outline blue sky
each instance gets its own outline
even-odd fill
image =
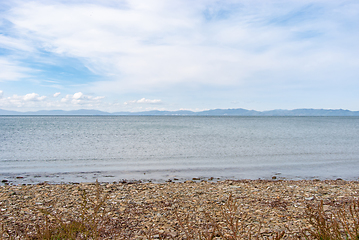
[[[343,109],[359,110],[359,0],[246,0],[230,1],[200,0],[196,1],[182,0],[133,0],[129,1],[95,0],[34,0],[0,0],[0,109],[26,111],[58,109],[68,110],[79,109],[95,109],[112,112],[122,111],[169,110],[187,109],[196,111],[217,108],[242,108],[258,110],[307,108]]]

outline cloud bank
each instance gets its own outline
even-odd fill
[[[152,99],[154,100],[149,99],[141,98],[143,99],[128,101],[123,103],[126,105],[133,104],[159,104],[163,102],[159,99]]]
[[[50,97],[45,96],[41,96],[36,93],[31,93],[24,95],[15,95],[7,97],[4,96],[4,92],[0,90],[0,106],[7,108],[15,109],[19,110],[23,109],[38,110],[63,109],[67,109],[71,110],[81,108],[96,108],[104,103],[102,103],[103,96],[92,96],[86,95],[80,92],[73,94],[69,94],[59,100],[54,99]],[[57,97],[60,93],[56,93],[51,97]]]

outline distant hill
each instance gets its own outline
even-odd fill
[[[44,110],[33,112],[21,112],[4,110],[0,109],[0,115],[86,115],[90,116],[107,115],[124,115],[128,116],[131,115],[158,116],[164,116],[169,115],[173,116],[177,115],[186,116],[359,116],[359,111],[352,111],[340,109],[305,109],[283,110],[257,111],[253,110],[248,110],[240,108],[236,109],[216,109],[197,112],[183,110],[179,111],[162,111],[154,110],[156,111],[133,112],[117,112],[113,113],[105,112],[97,110],[89,110],[83,109],[70,111],[58,110]]]
[[[79,110],[66,111],[60,110],[45,110],[34,112],[33,116],[34,115],[109,115],[110,113],[97,110],[93,110],[81,109]]]
[[[262,112],[263,116],[359,116],[359,111],[352,111],[340,109],[328,109],[330,110],[324,109],[295,109],[293,110],[274,110]]]
[[[19,112],[13,111],[4,110],[0,109],[0,115],[20,115]]]

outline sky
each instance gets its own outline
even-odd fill
[[[184,0],[85,0],[0,0],[0,109],[20,111],[94,109],[110,112],[158,110],[188,110],[197,111],[220,108],[241,108],[259,110],[311,108],[359,110],[359,0]]]

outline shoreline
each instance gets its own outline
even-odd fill
[[[85,193],[89,203],[99,202],[98,197],[105,199],[101,208],[108,221],[107,226],[114,231],[120,229],[123,236],[142,239],[151,228],[154,238],[161,236],[170,239],[182,239],[184,235],[179,223],[187,214],[190,224],[201,229],[207,224],[204,220],[208,214],[214,219],[221,219],[221,209],[231,196],[238,205],[238,213],[240,218],[247,214],[247,219],[244,223],[246,227],[256,228],[258,224],[262,224],[261,233],[269,235],[283,230],[287,231],[285,239],[297,236],[303,228],[309,225],[304,216],[307,205],[315,205],[323,201],[325,211],[334,211],[348,205],[354,199],[359,199],[359,181],[331,180],[228,180],[213,182],[202,180],[188,180],[184,182],[149,183],[128,182],[116,183],[85,183],[49,184],[45,183],[29,185],[14,185],[0,186],[0,222],[11,231],[27,231],[34,234],[35,225],[43,226],[45,219],[44,210],[49,212],[50,220],[54,220],[53,215],[59,216],[65,223],[78,218]]]
[[[56,178],[50,177],[47,175],[36,175],[31,177],[20,175],[9,177],[5,177],[0,175],[0,186],[38,185],[48,184],[55,185],[78,184],[95,184],[97,181],[101,184],[140,184],[140,183],[144,184],[151,183],[155,184],[176,183],[184,183],[189,181],[193,181],[195,183],[206,182],[217,183],[215,182],[234,181],[236,182],[241,181],[307,181],[341,181],[354,182],[359,181],[359,178],[351,179],[345,179],[338,177],[334,178],[324,178],[316,177],[300,178],[298,177],[293,179],[282,177],[274,174],[270,177],[260,178],[256,178],[252,179],[248,178],[239,179],[228,177],[200,177],[180,178],[174,177],[166,179],[150,179],[142,178],[144,179],[128,178],[130,179],[123,178],[121,179],[117,177],[115,181],[113,178],[115,178],[111,175],[98,178],[93,177],[91,182],[86,179],[77,178],[77,179],[69,178],[76,181],[56,181]]]
[[[195,182],[204,181],[214,182],[231,180],[235,181],[248,180],[266,180],[303,181],[318,180],[322,181],[329,180],[359,181],[359,175],[357,176],[343,177],[339,175],[335,176],[317,175],[302,176],[298,175],[292,175],[279,172],[270,172],[252,177],[237,177],[230,174],[225,175],[217,174],[192,174],[191,172],[185,173],[173,171],[166,171],[161,174],[156,174],[152,172],[145,172],[141,171],[131,172],[122,172],[118,173],[113,171],[111,172],[93,171],[91,172],[62,172],[52,173],[42,172],[36,173],[32,172],[14,173],[0,173],[0,185],[20,185],[18,184],[32,185],[41,183],[58,184],[85,183],[93,183],[97,181],[105,183],[118,183],[125,182],[148,183],[184,182],[190,180],[194,180]]]

